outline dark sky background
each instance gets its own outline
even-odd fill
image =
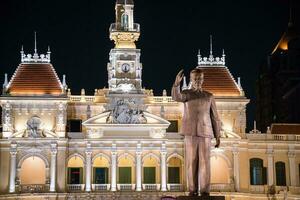
[[[169,95],[171,86],[178,71],[183,67],[186,74],[197,65],[197,51],[200,47],[203,56],[207,56],[209,52],[209,34],[213,35],[214,56],[221,56],[222,49],[225,49],[227,66],[235,78],[241,76],[242,84],[247,97],[252,100],[247,109],[248,129],[252,129],[252,123],[255,111],[255,81],[258,74],[258,68],[263,59],[271,52],[288,26],[290,5],[289,0],[190,0],[186,1],[178,0],[135,0],[135,22],[141,24],[141,36],[137,46],[142,49],[143,77],[143,86],[149,89],[153,89],[156,95],[161,95],[163,89],[167,89]],[[116,0],[74,0],[70,1],[54,0],[0,0],[0,68],[1,82],[3,82],[4,73],[8,73],[10,78],[20,61],[20,48],[23,43],[25,53],[32,53],[34,48],[33,32],[37,31],[39,53],[46,53],[47,45],[51,46],[52,56],[51,61],[61,79],[63,74],[67,74],[67,82],[73,94],[79,94],[81,88],[85,88],[87,94],[93,94],[95,88],[107,87],[107,65],[110,50],[114,45],[110,40],[108,31],[110,24],[114,22],[115,14],[114,6]],[[299,1],[295,0],[294,19],[299,19],[299,5]]]

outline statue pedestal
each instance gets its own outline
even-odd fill
[[[175,199],[177,200],[225,200],[225,196],[180,196]]]

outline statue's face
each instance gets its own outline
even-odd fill
[[[190,79],[192,87],[192,89],[196,90],[200,90],[202,89],[202,85],[204,80],[204,74],[202,73],[191,73],[190,75]]]

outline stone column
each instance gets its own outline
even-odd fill
[[[166,159],[167,151],[165,150],[163,151],[161,151],[161,191],[167,191],[167,183],[166,166],[167,168],[166,163]]]
[[[55,144],[51,144],[51,155],[50,172],[50,192],[55,192],[56,190],[56,165],[57,149],[57,145]]]
[[[116,191],[117,189],[117,183],[116,185],[117,179],[117,151],[112,151],[111,154],[111,191]]]
[[[136,154],[136,191],[142,191],[142,173],[141,175],[142,171],[142,153],[141,151],[137,151]]]
[[[85,190],[86,192],[90,192],[91,190],[91,178],[92,172],[91,174],[92,166],[92,151],[88,150],[84,153],[86,153],[86,177]]]
[[[237,192],[240,190],[240,182],[239,167],[239,153],[237,148],[236,147],[233,151],[234,165],[234,180],[235,188]]]
[[[290,182],[291,184],[289,185],[295,187],[298,186],[297,181],[298,178],[296,174],[296,159],[295,161],[296,155],[294,151],[289,151],[291,152],[288,152],[289,164],[290,178]]]
[[[10,171],[9,188],[9,193],[14,193],[15,191],[15,187],[16,171],[16,164],[17,148],[17,144],[11,144],[10,155],[11,155],[10,158]]]
[[[268,163],[268,174],[267,172],[268,178],[268,186],[270,186],[274,185],[274,168],[273,153],[273,148],[269,148],[269,146],[267,151]]]

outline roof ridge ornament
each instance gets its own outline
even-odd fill
[[[200,52],[200,48],[198,51],[198,56],[197,54],[198,60],[198,66],[225,66],[225,57],[226,57],[224,49],[222,51],[222,57],[215,57],[213,56],[212,43],[212,37],[211,35],[210,42],[210,53],[209,57],[202,57]]]
[[[23,45],[22,45],[20,53],[21,55],[21,63],[50,63],[50,56],[51,52],[50,50],[50,46],[48,46],[47,54],[41,54],[39,55],[37,51],[37,41],[36,32],[34,32],[34,54],[25,54],[24,51]]]

